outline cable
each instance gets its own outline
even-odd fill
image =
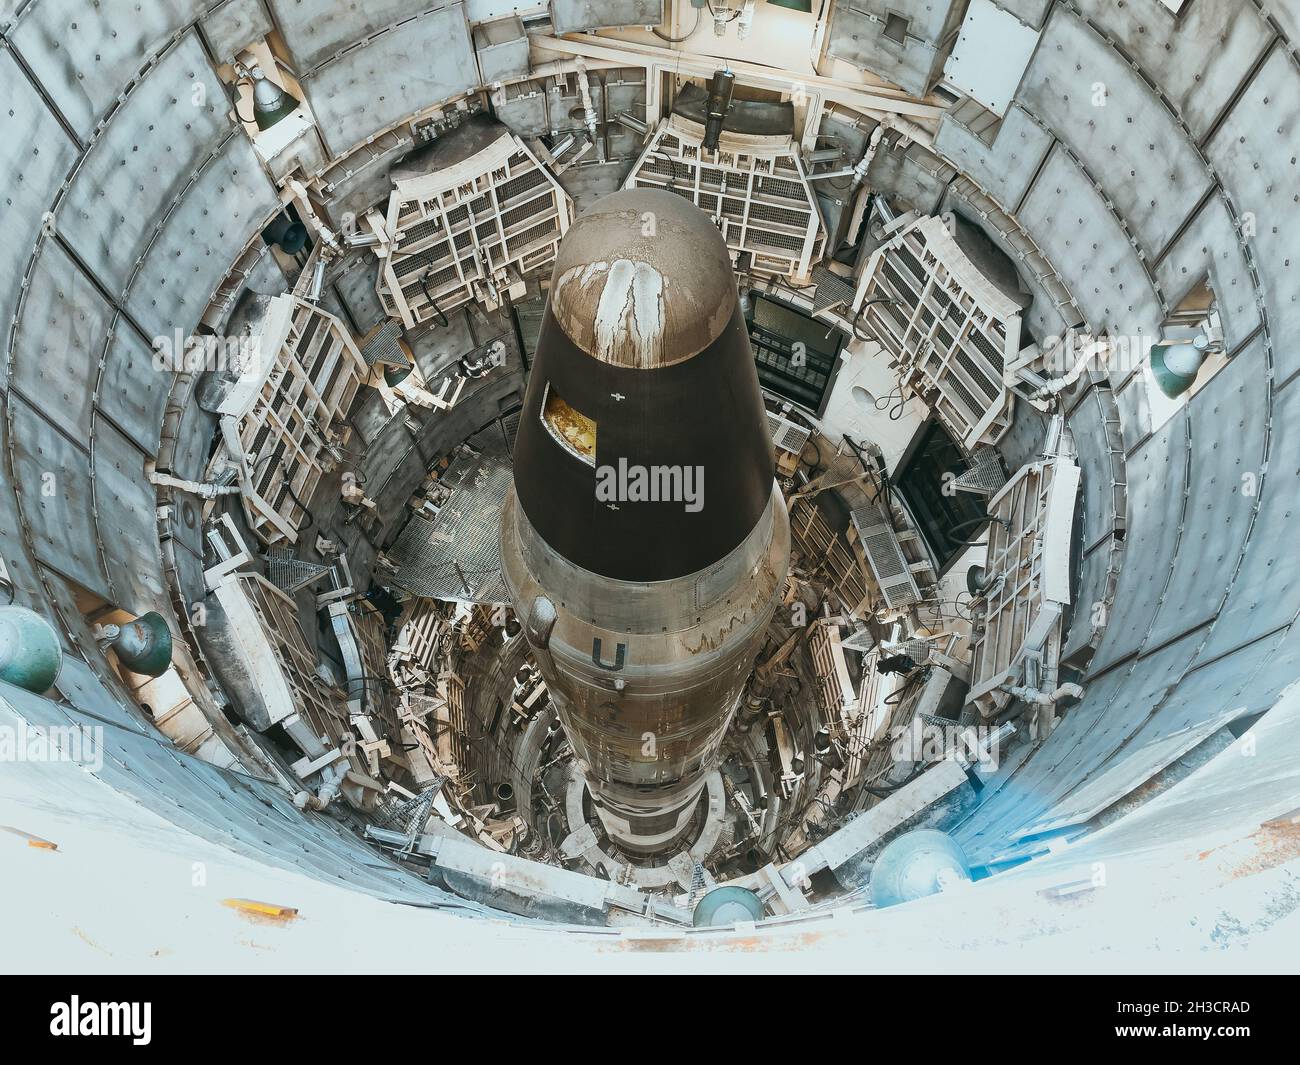
[[[996,522],[1009,532],[1011,522],[1007,519],[1002,519],[990,514],[985,515],[960,523],[945,531],[951,547],[987,546],[987,541],[981,541],[977,538],[970,540],[959,540],[954,538],[955,533],[968,527],[977,527],[983,524]]]
[[[858,327],[865,312],[871,305],[888,304],[902,305],[902,301],[894,297],[876,297],[865,301],[858,310],[850,323],[850,330],[857,341],[863,342],[876,339],[870,335],[864,335],[860,332]]]
[[[902,686],[883,698],[882,702],[886,705],[897,706],[911,689],[921,682],[929,672],[929,667],[920,667],[910,673]]]
[[[728,23],[735,21],[743,13],[743,9],[737,9],[731,12],[731,17],[725,21]],[[710,0],[706,0],[706,4],[711,14],[716,20],[717,14],[713,8]]]
[[[871,503],[880,504],[888,510],[892,509],[892,483],[886,467],[878,463],[873,463],[870,467],[864,457],[865,446],[857,443],[847,434],[843,434],[843,439],[854,452],[864,472],[874,476],[877,480],[878,486]]]
[[[695,10],[695,22],[690,32],[683,36],[679,37],[673,37],[660,31],[658,27],[652,27],[652,32],[661,39],[669,43],[681,43],[687,40],[695,34],[699,28],[701,17],[701,9],[697,7]]]
[[[907,404],[912,397],[905,396],[901,377],[887,396],[877,399],[874,404],[876,410],[881,411],[888,410],[888,416],[891,421],[896,421],[900,420]]]
[[[304,513],[307,523],[300,527],[299,532],[315,526],[315,518],[311,510],[301,500],[293,489],[291,476],[287,464],[282,460],[280,466],[285,477],[284,486],[292,500]]]
[[[428,275],[427,270],[425,274],[421,275],[420,282],[423,292],[431,304],[436,315],[441,319],[441,323],[444,328],[449,326],[449,320],[446,315],[441,309],[433,296],[429,290],[427,281]]]

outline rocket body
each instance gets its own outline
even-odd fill
[[[789,555],[789,526],[783,498],[774,482],[771,440],[731,264],[721,234],[698,208],[672,193],[633,189],[604,198],[575,222],[561,244],[515,445],[515,476],[502,516],[502,567],[511,598],[584,774],[595,811],[611,840],[630,855],[652,854],[672,847],[688,835],[708,773],[717,767],[724,737],[785,584]]]

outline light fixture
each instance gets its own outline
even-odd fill
[[[873,903],[880,908],[914,900],[940,892],[972,879],[967,858],[961,847],[944,833],[933,829],[915,829],[896,837],[878,855],[870,873],[869,891]]]
[[[966,577],[967,592],[974,598],[982,598],[990,586],[990,579],[985,567],[977,564],[970,567],[967,572]]]
[[[10,605],[0,608],[0,680],[38,694],[45,692],[55,683],[62,661],[62,652],[58,636],[48,622],[31,610],[20,606]]]
[[[298,108],[300,102],[278,85],[268,79],[260,69],[256,68],[250,73],[253,80],[253,113],[255,124],[263,131],[269,129]]]
[[[1161,391],[1171,399],[1180,396],[1193,385],[1210,351],[1210,341],[1203,333],[1190,342],[1159,343],[1151,348],[1150,363],[1152,374]]]
[[[158,612],[150,611],[122,625],[105,625],[102,629],[102,636],[124,666],[133,673],[155,677],[160,676],[170,668],[172,653],[172,636],[164,618]]]
[[[753,922],[762,918],[765,906],[758,895],[744,888],[724,885],[712,889],[703,896],[693,911],[692,920],[693,927],[716,927],[735,924],[739,922]]]
[[[812,13],[812,4],[811,0],[766,0],[770,4],[793,11],[804,13]]]
[[[390,388],[395,387],[407,378],[411,374],[412,370],[410,365],[401,366],[389,365],[385,365],[383,372],[385,382]]]
[[[735,75],[728,69],[719,69],[713,74],[709,89],[706,108],[706,119],[702,147],[710,151],[716,151],[724,122],[731,105],[735,79]]]
[[[263,231],[263,236],[267,243],[277,245],[286,255],[295,256],[305,248],[309,235],[307,228],[301,221],[293,221],[286,212],[281,212]]]

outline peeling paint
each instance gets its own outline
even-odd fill
[[[665,281],[660,272],[648,262],[619,259],[611,263],[597,262],[572,268],[562,275],[556,285],[557,292],[574,284],[580,290],[572,305],[576,308],[589,307],[595,302],[594,321],[595,357],[611,365],[646,368],[662,365],[665,328]],[[587,290],[593,283],[600,284],[598,299],[593,300]]]

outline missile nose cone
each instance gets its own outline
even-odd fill
[[[706,214],[675,193],[637,188],[606,196],[575,221],[561,245],[555,266],[550,301],[557,322],[574,344],[601,362],[620,367],[655,369],[688,360],[712,344],[728,324],[738,299],[729,253],[721,234]]]
[[[521,509],[539,537],[559,556],[588,573],[623,581],[650,582],[676,579],[713,565],[745,541],[769,506],[773,482],[772,447],[754,361],[725,241],[707,214],[677,195],[656,190],[627,190],[599,200],[574,222],[561,243],[514,449],[516,490]]]

